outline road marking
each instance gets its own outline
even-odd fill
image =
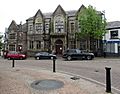
[[[77,76],[78,77],[79,76],[81,78],[89,81],[100,85],[105,87],[107,85],[105,84],[100,82],[90,78],[85,77],[81,75],[79,75],[72,73],[62,71],[58,71],[61,73],[68,74],[68,75]],[[112,86],[111,88],[116,91],[119,92],[120,92],[120,89],[118,89]]]

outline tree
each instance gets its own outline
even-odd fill
[[[78,15],[78,19],[80,26],[80,32],[77,33],[77,34],[79,38],[83,38],[87,40],[87,49],[92,50],[94,50],[93,44],[95,40],[102,40],[102,38],[104,35],[105,34],[106,20],[102,18],[102,13],[97,11],[90,5],[89,4],[88,8],[84,8],[86,9],[80,11]]]

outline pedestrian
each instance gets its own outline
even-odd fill
[[[106,52],[103,53],[104,57],[105,59],[106,57]]]
[[[52,53],[53,54],[55,54],[55,50],[53,48]]]

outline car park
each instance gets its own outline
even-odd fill
[[[56,55],[48,53],[49,52],[39,52],[37,53],[36,53],[34,57],[36,60],[45,59],[57,59]]]
[[[94,54],[92,53],[87,52],[77,49],[69,49],[65,50],[62,57],[67,60],[78,59],[84,60],[82,59],[90,60],[94,59]]]
[[[26,55],[15,51],[11,51],[7,53],[6,58],[9,59],[18,59],[23,60],[21,59],[26,59]]]

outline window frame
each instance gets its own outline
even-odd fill
[[[111,30],[110,33],[110,39],[118,39],[118,30]],[[115,33],[117,34],[114,34]]]

